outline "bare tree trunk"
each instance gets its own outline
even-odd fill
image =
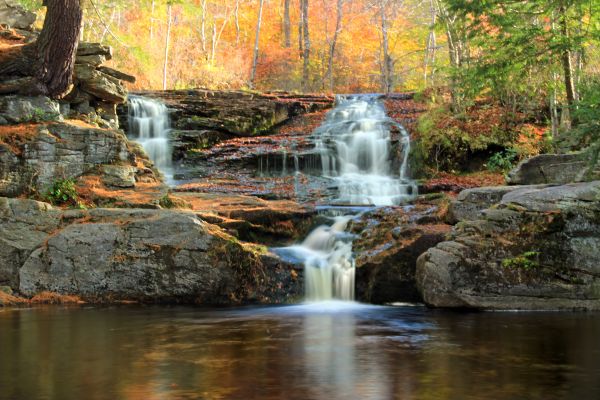
[[[284,47],[289,48],[291,47],[291,32],[290,9],[290,1],[292,0],[284,0],[284,17],[283,21],[284,39]]]
[[[152,0],[151,6],[150,25],[150,29],[149,33],[150,37],[150,41],[152,42],[154,38],[154,22],[155,4],[155,0]]]
[[[304,21],[303,12],[303,0],[299,0],[300,10],[299,14],[300,14],[298,21],[298,48],[300,55],[300,57],[302,57],[303,51],[303,19]]]
[[[424,66],[424,85],[426,88],[428,84],[429,72],[429,66],[431,66],[431,78],[432,84],[434,84],[435,70],[436,55],[437,47],[437,40],[435,31],[435,27],[437,20],[437,12],[434,4],[434,0],[430,0],[431,25],[429,35],[428,35],[425,59]]]
[[[234,16],[235,20],[236,38],[236,45],[238,45],[240,40],[240,33],[239,14],[239,6],[240,0],[236,0],[235,5]]]
[[[394,63],[389,51],[388,24],[386,13],[386,7],[389,0],[380,0],[380,14],[382,38],[381,49],[383,57],[382,64],[382,88],[384,93],[388,94],[392,92],[394,84],[393,83],[394,76],[393,75]]]
[[[564,81],[568,105],[573,106],[577,98],[574,79],[573,66],[571,52],[569,49],[564,49],[562,56],[562,60],[564,76]],[[567,17],[567,10],[565,5],[560,7],[561,29],[563,37],[568,40],[569,36],[569,33]]]
[[[258,61],[259,49],[259,44],[260,34],[262,19],[262,15],[264,0],[260,0],[257,21],[255,37],[255,43],[254,48],[252,68],[251,73],[250,80],[249,84],[250,88],[254,88],[254,84],[255,82],[257,65]]]
[[[309,25],[308,8],[309,10],[308,0],[301,0],[302,16],[303,45],[303,66],[302,85],[302,89],[306,92],[309,88],[309,66],[311,49],[311,45],[309,31]]]
[[[206,15],[207,9],[206,4],[206,0],[202,0],[201,7],[202,7],[201,26],[201,36],[202,50],[204,55],[206,55],[206,34],[205,30],[206,22]]]
[[[335,31],[330,45],[329,52],[328,66],[327,73],[330,93],[334,91],[334,75],[333,71],[334,67],[334,63],[335,51],[339,34],[341,33],[342,27],[343,10],[344,0],[337,0],[337,4],[336,11],[337,15],[336,20]]]
[[[164,67],[163,65],[163,90],[167,90],[168,61],[169,49],[170,40],[170,36],[172,21],[172,4],[168,2],[167,7],[167,30],[165,42]]]

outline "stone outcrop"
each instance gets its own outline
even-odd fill
[[[114,130],[97,128],[78,122],[67,121],[62,123],[35,124],[3,127],[0,131],[0,195],[12,197],[32,193],[44,193],[57,179],[74,179],[91,173],[101,176],[104,184],[110,187],[134,187],[137,182],[159,182],[150,162],[142,151],[135,145],[130,143],[122,132]]]
[[[368,213],[351,224],[351,231],[357,235],[353,243],[353,251],[357,254],[356,263],[356,296],[359,301],[380,304],[399,302],[421,302],[422,298],[417,289],[415,277],[417,259],[424,252],[444,240],[451,227],[443,223],[443,217],[440,213],[439,204],[421,203],[414,207],[403,209],[383,209]]]
[[[543,188],[543,184],[538,186],[502,186],[484,187],[468,189],[460,192],[456,199],[451,202],[447,218],[447,222],[451,224],[455,224],[462,221],[480,220],[483,211],[500,202],[505,195],[510,192],[527,188]]]
[[[119,125],[116,109],[117,104],[126,102],[128,92],[124,82],[135,83],[135,77],[125,73],[103,65],[107,61],[111,60],[113,55],[112,48],[96,43],[81,42],[77,50],[73,81],[73,89],[69,94],[59,101],[53,101],[44,97],[11,96],[3,98],[0,102],[0,125],[10,123],[38,122],[42,121],[66,119],[76,117],[105,128],[117,129]],[[15,28],[22,27],[17,31],[6,29],[0,29],[0,35],[8,38],[11,42],[11,48],[17,48],[22,45],[36,40],[38,33],[28,23],[32,17],[35,22],[35,15],[23,10],[21,6],[15,6],[11,0],[0,0],[0,22],[5,21],[6,26]],[[19,77],[3,76],[1,81],[10,81]]]
[[[485,309],[577,309],[600,310],[600,181],[549,187],[525,187],[506,193],[498,204],[485,211],[480,219],[458,223],[450,239],[429,250],[418,259],[417,283],[426,303],[432,306]]]
[[[514,169],[508,175],[508,183],[514,185],[547,184],[564,184],[574,182],[582,182],[600,179],[600,171],[597,166],[593,168],[585,155],[581,153],[574,153],[572,154],[544,154],[524,160]]]
[[[27,200],[0,198],[0,286],[9,286],[27,297],[46,291],[69,295],[76,295],[91,301],[113,301],[117,300],[193,302],[207,304],[227,304],[249,302],[278,302],[287,301],[300,294],[302,283],[293,267],[282,263],[260,248],[242,244],[218,228],[199,219],[193,212],[154,210],[119,210],[115,209],[61,210],[44,203]]]

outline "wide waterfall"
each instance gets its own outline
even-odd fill
[[[129,107],[129,134],[131,138],[141,144],[150,158],[158,169],[164,174],[167,181],[172,180],[173,173],[172,168],[172,151],[169,140],[170,122],[168,111],[166,106],[162,103],[156,100],[138,96],[130,96],[128,101]]]
[[[314,133],[316,148],[321,157],[323,176],[331,179],[336,183],[338,198],[333,201],[337,206],[324,208],[322,214],[329,214],[332,219],[332,225],[323,225],[312,231],[302,244],[274,250],[283,257],[298,262],[303,262],[305,267],[305,289],[307,301],[324,301],[336,299],[346,301],[354,301],[355,265],[352,249],[352,235],[345,232],[350,221],[367,206],[375,207],[399,205],[413,198],[416,194],[415,184],[407,177],[410,136],[403,127],[387,116],[381,96],[375,95],[337,96],[336,107],[327,115],[326,120]],[[391,131],[394,126],[400,134],[400,167],[396,174],[393,170],[392,141]]]

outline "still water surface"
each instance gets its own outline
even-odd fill
[[[180,307],[52,308],[0,310],[0,399],[126,399],[403,399],[459,400],[478,399],[600,399],[600,314],[570,313],[461,313],[434,311],[419,307],[387,307],[353,306],[330,303],[324,305],[228,309],[204,309]]]

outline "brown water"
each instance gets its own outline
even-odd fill
[[[600,399],[600,315],[568,313],[451,313],[409,307],[353,307],[333,305],[266,308],[208,309],[177,307],[57,308],[0,310],[0,399],[249,399],[545,399]]]

